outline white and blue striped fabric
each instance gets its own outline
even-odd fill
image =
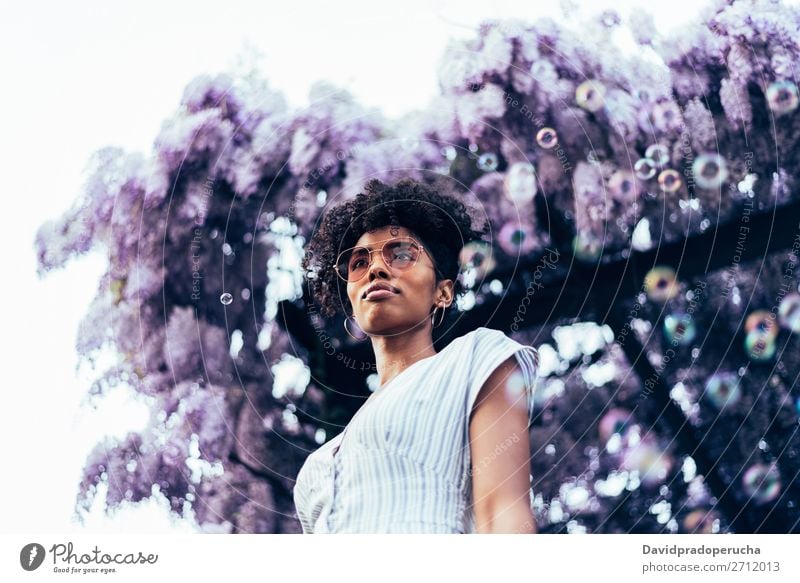
[[[294,502],[304,533],[475,533],[472,499],[471,463],[469,441],[469,417],[479,391],[492,372],[514,354],[523,372],[524,386],[520,392],[532,421],[534,412],[534,390],[537,358],[535,348],[518,343],[498,330],[481,327],[454,340],[438,353],[414,363],[377,390],[351,420],[344,431],[309,455],[298,474],[293,492]]]

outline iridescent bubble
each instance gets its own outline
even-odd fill
[[[537,191],[536,175],[533,165],[527,162],[516,162],[510,166],[506,173],[504,180],[504,188],[506,196],[511,200],[515,202],[527,202],[533,199]]]
[[[220,302],[224,305],[229,305],[233,302],[233,298],[232,294],[225,292],[227,293],[223,293],[220,297]]]
[[[662,190],[666,192],[675,192],[681,187],[682,183],[680,174],[675,169],[664,169],[658,176],[658,183]]]
[[[600,20],[603,25],[609,28],[619,25],[621,21],[619,14],[613,10],[605,10],[600,16]]]
[[[613,408],[603,415],[599,423],[598,428],[599,435],[602,443],[606,443],[610,439],[612,435],[616,433],[624,437],[625,435],[636,422],[630,411],[619,408]]]
[[[747,333],[753,332],[774,337],[778,335],[779,329],[778,325],[772,313],[766,310],[755,310],[748,315],[745,321],[744,328]]]
[[[800,332],[800,294],[793,292],[786,295],[779,305],[778,312],[781,326],[794,332]]]
[[[704,395],[719,411],[736,404],[740,400],[741,394],[738,375],[731,372],[718,372],[711,376],[706,383]]]
[[[715,532],[715,522],[719,521],[719,517],[714,510],[705,510],[697,509],[687,514],[683,520],[683,529],[686,533],[695,534],[711,534]]]
[[[638,160],[634,165],[634,172],[637,178],[641,180],[648,180],[654,177],[656,173],[656,164],[652,159],[644,157]]]
[[[777,468],[773,464],[756,463],[749,467],[745,472],[742,478],[742,485],[746,494],[758,504],[764,504],[775,500],[778,496],[782,488],[780,474]]]
[[[660,144],[652,144],[645,150],[645,158],[652,160],[655,165],[659,167],[662,167],[669,163],[670,158],[667,146]]]
[[[649,441],[642,441],[624,452],[622,466],[624,470],[638,472],[640,481],[646,486],[654,486],[664,481],[675,463],[670,453],[661,449],[656,443]]]
[[[574,256],[581,261],[595,261],[601,257],[603,246],[601,241],[590,235],[579,232],[573,239],[573,246]]]
[[[558,145],[558,136],[555,129],[548,127],[543,127],[537,132],[536,139],[538,145],[544,149],[551,149]]]
[[[484,275],[490,272],[495,266],[491,245],[484,242],[474,241],[465,245],[460,252],[459,258],[461,270],[476,269],[480,275]]]
[[[652,117],[653,125],[658,129],[664,131],[679,127],[681,120],[681,113],[677,104],[671,101],[664,101],[653,106],[652,111]]]
[[[526,254],[533,250],[536,241],[534,235],[533,228],[529,225],[519,223],[519,222],[512,221],[505,224],[501,229],[498,235],[498,242],[503,251],[510,255],[516,256]]]
[[[696,336],[696,327],[693,319],[691,315],[683,312],[676,312],[666,316],[664,320],[664,333],[669,342],[675,344],[685,346],[691,344]]]
[[[612,175],[609,180],[608,186],[610,195],[613,199],[623,203],[631,203],[637,198],[639,193],[635,178],[632,173],[626,170],[617,170]]]
[[[692,168],[695,181],[701,188],[708,189],[715,189],[720,187],[724,182],[728,176],[728,172],[725,160],[717,154],[711,153],[707,153],[699,156],[693,162]]]
[[[477,164],[478,168],[484,172],[488,172],[496,170],[498,163],[498,159],[496,154],[492,153],[483,153],[479,158]]]
[[[649,271],[645,277],[644,284],[647,295],[651,300],[656,301],[664,302],[675,297],[679,293],[679,288],[676,273],[670,266],[657,266]]]
[[[758,331],[753,331],[746,334],[744,344],[745,350],[749,358],[754,361],[766,361],[772,359],[776,352],[776,346],[775,337],[770,334],[763,333]]]
[[[605,87],[602,83],[592,80],[587,80],[580,84],[576,89],[576,102],[578,106],[591,112],[595,112],[603,108],[604,104]]]
[[[792,111],[796,109],[800,100],[798,93],[798,89],[795,83],[783,80],[775,82],[768,86],[766,93],[767,101],[770,109],[777,114],[784,114]]]

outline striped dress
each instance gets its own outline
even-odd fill
[[[452,341],[438,353],[415,362],[375,392],[353,417],[343,432],[310,454],[299,471],[293,493],[295,507],[304,533],[474,533],[475,527],[472,499],[471,465],[469,441],[469,416],[479,391],[492,372],[514,354],[524,375],[518,380],[519,395],[532,421],[534,412],[533,396],[536,368],[536,349],[519,343],[497,330],[481,327]]]

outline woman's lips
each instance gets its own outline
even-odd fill
[[[395,295],[396,292],[384,289],[377,289],[379,290],[374,290],[368,293],[364,299],[367,300],[374,300],[386,298]]]

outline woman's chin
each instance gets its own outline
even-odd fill
[[[388,317],[381,317],[377,318],[368,318],[361,329],[369,336],[395,336],[410,332],[419,330],[424,324],[424,320],[417,322],[411,322],[405,319],[395,319]]]

